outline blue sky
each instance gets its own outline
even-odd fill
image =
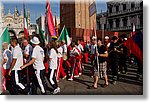
[[[36,22],[36,18],[40,16],[41,14],[44,15],[45,9],[45,5],[46,5],[45,1],[35,2],[31,2],[27,1],[26,3],[25,1],[26,8],[26,12],[29,8],[30,12],[31,20],[31,23],[35,23]],[[6,1],[3,2],[4,6],[4,13],[7,14],[9,9],[10,9],[11,13],[14,13],[14,9],[17,5],[17,7],[19,11],[23,10],[23,2],[16,2],[10,1],[12,2],[4,2]],[[59,18],[60,14],[59,16],[60,12],[60,9],[59,0],[56,0],[56,2],[50,2],[51,8],[53,15],[57,15]],[[97,8],[97,12],[99,13],[102,11],[100,10],[105,11],[106,11],[106,2],[104,1],[102,2],[96,2],[97,6],[96,4]]]

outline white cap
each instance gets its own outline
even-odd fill
[[[92,40],[96,39],[95,35],[94,37],[93,35]]]
[[[124,40],[127,40],[127,38],[124,38]]]
[[[105,39],[108,40],[110,38],[107,36],[105,36]]]
[[[34,44],[39,44],[40,42],[38,38],[36,37],[32,37],[34,38],[29,41]]]

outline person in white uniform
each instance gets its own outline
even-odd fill
[[[12,90],[11,88],[10,94],[17,95],[19,91],[18,92],[18,88],[21,88],[21,90],[25,90],[25,86],[21,83],[21,77],[22,79],[21,74],[21,70],[20,68],[23,64],[23,56],[22,51],[19,45],[18,44],[17,40],[16,39],[12,39],[11,42],[11,46],[14,48],[12,54],[12,61],[9,72],[8,73],[9,76],[11,76]]]
[[[48,61],[49,65],[49,71],[48,76],[49,74],[48,78],[49,76],[49,81],[52,87],[53,87],[53,91],[52,94],[56,94],[60,92],[60,88],[59,88],[56,80],[57,66],[58,62],[57,64],[58,58],[58,49],[57,51],[56,43],[54,42],[50,42],[50,49],[48,53],[49,63]]]
[[[34,38],[29,41],[32,43],[32,44],[34,48],[33,49],[32,56],[32,60],[26,64],[22,66],[21,65],[21,69],[23,69],[33,64],[33,66],[35,70],[36,79],[37,79],[39,86],[41,90],[41,94],[45,95],[46,93],[45,76],[44,78],[45,74],[45,67],[43,62],[44,60],[45,55],[44,54],[44,50],[39,46],[40,42],[38,38],[36,37],[32,37]],[[36,86],[36,81],[35,84]]]

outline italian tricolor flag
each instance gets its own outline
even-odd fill
[[[27,29],[28,27],[27,22],[27,18],[25,8],[25,4],[24,7],[24,30],[25,38],[28,39],[29,34]]]
[[[0,35],[0,50],[2,49],[2,45],[4,42],[8,42],[6,43],[10,44],[10,35],[8,31],[8,28],[6,26]]]
[[[62,30],[61,34],[58,40],[60,43],[63,39],[64,40],[68,47],[71,43],[71,41],[67,30],[65,26],[64,26]]]

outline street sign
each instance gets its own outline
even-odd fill
[[[89,7],[89,15],[90,17],[94,15],[96,12],[96,3],[94,1]]]

